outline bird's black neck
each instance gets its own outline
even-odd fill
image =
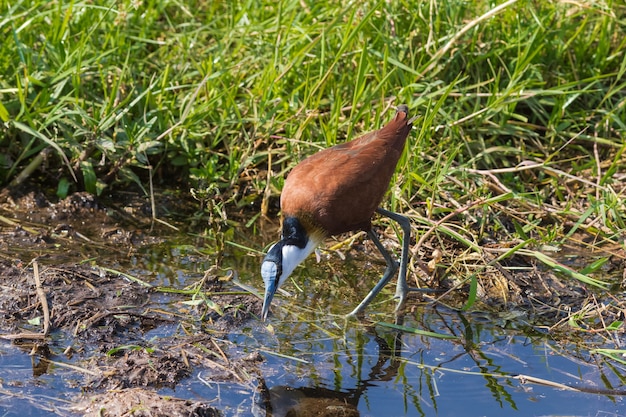
[[[283,222],[282,236],[282,240],[287,244],[296,246],[302,249],[307,245],[308,241],[308,235],[306,230],[301,223],[296,217],[286,217]]]

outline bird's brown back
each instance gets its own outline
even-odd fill
[[[281,208],[284,217],[291,216],[297,217],[307,228],[321,229],[326,235],[333,235],[351,231],[370,229],[372,216],[386,192],[412,126],[408,118],[406,106],[400,106],[395,118],[381,129],[364,135],[352,141],[323,150],[305,159],[290,172],[284,186],[281,198]]]

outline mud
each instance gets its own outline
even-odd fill
[[[222,415],[219,411],[212,407],[202,403],[183,400],[162,396],[150,391],[139,389],[130,389],[122,391],[111,391],[107,393],[95,395],[72,408],[75,411],[85,415],[109,415],[114,416],[131,415],[139,417],[147,416],[180,417],[218,417]],[[103,414],[101,410],[106,410]],[[132,409],[132,414],[128,413]]]
[[[220,337],[257,318],[255,313],[260,307],[258,299],[248,294],[223,294],[223,281],[209,271],[196,289],[197,294],[211,294],[211,309],[205,303],[188,306],[189,295],[177,294],[116,272],[112,267],[127,261],[141,246],[159,244],[159,230],[144,233],[155,225],[145,202],[131,194],[112,203],[104,204],[88,194],[75,194],[56,203],[39,190],[13,191],[5,189],[0,196],[0,337],[8,339],[34,356],[34,375],[42,375],[61,362],[71,363],[77,375],[78,384],[84,393],[76,398],[69,414],[108,416],[120,415],[151,416],[220,416],[221,412],[205,402],[196,402],[157,395],[159,388],[174,388],[195,370],[202,369],[204,377],[211,381],[231,381],[248,382],[257,375],[257,359],[240,355]],[[185,208],[173,207],[181,201],[172,197],[169,208],[181,212]],[[68,345],[58,360],[59,340]],[[106,267],[98,265],[104,259],[111,263]],[[157,332],[168,327],[179,331]]]

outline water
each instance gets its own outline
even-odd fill
[[[367,330],[353,326],[338,338],[329,338],[327,332],[309,329],[308,333],[296,333],[294,329],[303,331],[305,327],[286,322],[274,323],[276,335],[272,348],[274,352],[307,361],[288,360],[271,354],[265,354],[264,372],[268,387],[322,388],[347,397],[363,416],[497,416],[501,415],[610,416],[626,415],[623,398],[569,391],[542,385],[525,383],[514,377],[521,374],[569,385],[600,388],[605,386],[601,379],[607,377],[619,385],[614,374],[608,369],[600,376],[596,363],[585,362],[572,347],[556,345],[549,337],[530,337],[518,331],[505,330],[496,325],[485,325],[482,319],[476,321],[469,316],[425,306],[419,313],[420,319],[405,317],[404,326],[420,328],[425,321],[431,329],[457,335],[458,340],[444,340],[400,333],[376,325]]]
[[[39,355],[30,355],[30,348],[14,346],[9,342],[0,339],[0,416],[53,416],[64,415],[72,403],[72,399],[80,394],[80,389],[78,385],[79,377],[65,368],[45,363]],[[53,358],[63,360],[57,356]]]
[[[455,339],[443,339],[398,331],[387,326],[369,323],[345,322],[341,315],[350,311],[376,281],[383,268],[366,260],[359,260],[318,265],[311,259],[295,274],[294,281],[304,292],[295,291],[293,285],[287,285],[287,290],[295,293],[294,297],[279,297],[278,306],[274,306],[269,328],[258,327],[249,335],[234,336],[234,340],[247,351],[263,347],[265,361],[262,366],[264,381],[272,394],[269,403],[274,406],[252,407],[260,416],[273,407],[273,416],[286,415],[289,408],[335,410],[337,402],[350,406],[331,415],[349,415],[354,409],[362,416],[592,416],[626,416],[625,392],[626,367],[618,363],[598,361],[580,339],[553,336],[549,328],[530,321],[527,312],[518,310],[496,313],[482,312],[466,313],[427,303],[414,304],[399,323],[410,329],[424,330],[455,337]],[[367,310],[368,319],[389,323],[394,321],[394,302],[389,300],[394,288],[390,288]],[[312,280],[329,280],[329,275],[342,277],[327,286],[313,285]],[[253,268],[250,282],[262,285]]]
[[[258,366],[258,374],[241,383],[211,382],[201,367],[194,367],[193,374],[174,389],[161,389],[160,394],[210,402],[227,416],[304,416],[316,411],[321,415],[402,416],[578,416],[607,417],[626,416],[623,393],[610,390],[625,390],[626,368],[619,363],[597,360],[583,344],[551,334],[548,329],[531,322],[524,311],[466,313],[427,303],[414,303],[400,323],[407,328],[424,330],[454,337],[445,339],[398,331],[384,324],[394,322],[391,288],[376,299],[367,312],[368,322],[344,321],[342,314],[347,313],[370,288],[360,281],[374,283],[383,267],[360,258],[354,261],[316,264],[311,258],[294,276],[294,281],[306,291],[297,291],[292,283],[285,286],[294,296],[277,295],[268,324],[253,320],[227,336],[231,355],[245,355],[258,351],[264,360]],[[29,356],[30,350],[0,340],[0,415],[38,416],[71,415],[69,407],[80,390],[80,376],[61,366],[49,366],[43,374],[39,372],[37,355]],[[213,262],[189,246],[144,248],[128,265],[140,276],[150,276],[153,284],[182,287],[200,279]],[[236,270],[241,281],[262,290],[262,282],[257,273],[259,260],[233,249],[224,261],[224,267]],[[71,341],[59,336],[50,343],[52,361],[72,364],[61,352]],[[171,335],[181,330],[174,325],[147,332],[146,340]],[[166,310],[170,299],[162,294],[158,300]],[[315,285],[314,280],[326,279],[326,285]],[[591,392],[569,390],[564,387],[569,386]]]

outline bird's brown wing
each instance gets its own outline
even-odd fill
[[[405,106],[399,106],[396,117],[380,130],[366,134],[352,141],[323,150],[304,160],[291,171],[286,181],[281,198],[281,206],[284,216],[294,216],[301,220],[305,225],[322,230],[325,234],[332,235],[355,230],[369,230],[371,226],[371,217],[385,194],[408,135],[412,126],[412,120],[407,120],[409,109]]]
[[[304,160],[289,173],[281,197],[281,206],[284,216],[291,215],[309,220],[313,226],[321,228],[330,235],[361,229],[367,230],[371,227],[370,219],[384,196],[401,152],[391,143],[380,139],[378,131],[366,135],[356,140],[324,150]]]

